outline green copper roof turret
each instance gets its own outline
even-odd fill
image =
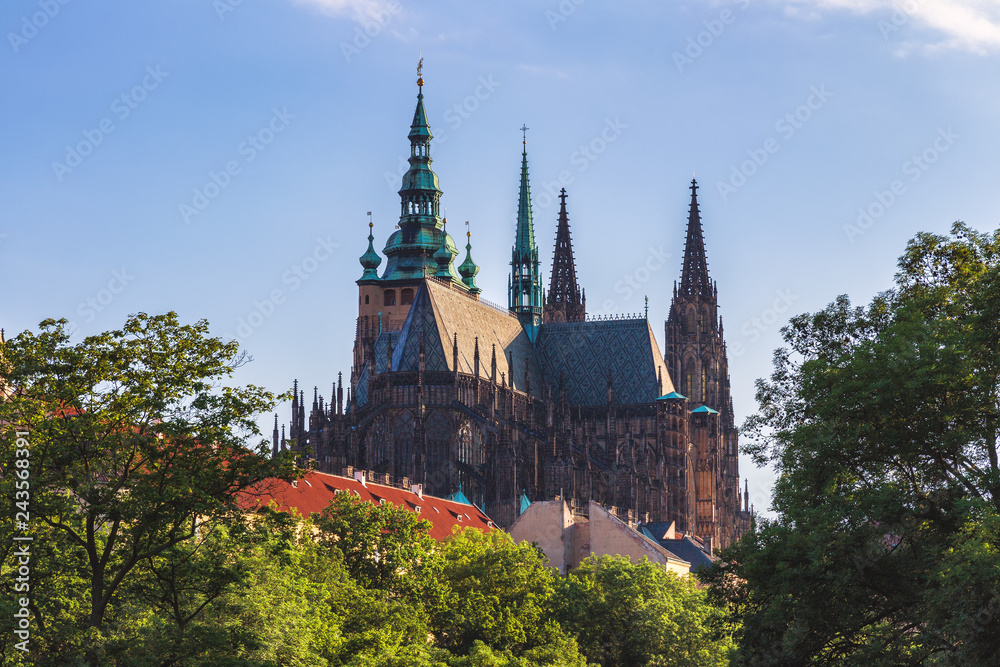
[[[368,250],[358,259],[365,270],[360,280],[363,281],[378,281],[377,268],[383,261],[373,247],[374,238],[372,233],[373,223],[369,222],[370,231],[368,239]]]
[[[471,231],[467,231],[466,257],[463,263],[459,267],[459,272],[462,277],[462,281],[469,289],[470,293],[476,294],[481,291],[475,283],[475,278],[480,269],[476,264],[471,257]]]
[[[530,340],[534,342],[541,320],[543,300],[537,248],[535,242],[533,228],[525,137],[523,144],[517,224],[511,264],[512,269],[508,303],[509,310],[517,315]],[[522,132],[527,132],[527,126],[521,128]]]
[[[437,270],[435,274],[438,277],[452,279],[454,276],[451,265],[454,258],[457,254],[457,248],[454,253],[449,247],[450,237],[446,232],[446,226],[445,231],[442,236],[442,244],[434,254],[433,258],[437,264]],[[453,241],[450,245],[454,247]]]
[[[444,246],[455,256],[458,252],[452,240],[445,234],[440,213],[441,192],[437,176],[431,169],[430,145],[432,137],[423,102],[422,60],[418,70],[418,90],[417,103],[408,137],[411,148],[408,171],[404,174],[399,192],[401,207],[398,228],[388,239],[383,252],[388,260],[381,281],[408,280],[439,275],[439,265],[434,254]],[[465,287],[449,264],[448,274],[459,287]]]

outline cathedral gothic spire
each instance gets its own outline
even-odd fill
[[[690,187],[691,197],[680,288],[682,294],[689,296],[699,295],[703,298],[713,298],[714,288],[709,277],[703,232],[697,197],[698,183],[693,179]]]
[[[578,285],[566,204],[566,191],[564,187],[560,193],[560,206],[551,274],[544,310],[544,322],[585,321],[585,299],[582,295]]]
[[[517,315],[530,340],[534,343],[541,320],[543,301],[537,248],[534,237],[525,135],[523,145],[518,210],[515,243],[512,250],[511,275],[509,290],[509,310]],[[528,128],[524,125],[521,132],[526,132]]]
[[[718,312],[717,291],[709,276],[702,225],[697,197],[698,184],[693,179],[691,185],[691,199],[681,277],[679,286],[675,283],[674,294],[666,325],[666,347],[665,360],[678,391],[697,403],[701,403],[721,412],[728,412],[728,367]]]

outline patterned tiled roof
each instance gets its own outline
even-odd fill
[[[423,336],[425,371],[454,371],[453,345],[457,334],[458,372],[474,374],[474,345],[478,336],[480,356],[480,378],[489,378],[493,347],[496,347],[498,380],[502,372],[518,391],[525,391],[525,368],[533,395],[543,395],[546,384],[555,391],[563,381],[571,405],[604,405],[607,400],[607,376],[610,371],[615,402],[619,404],[647,404],[675,390],[648,321],[644,318],[543,324],[533,347],[517,317],[474,299],[432,279],[423,280],[400,332],[382,333],[375,344],[374,369],[376,373],[386,372],[389,344],[393,346],[392,367],[394,371],[417,371],[419,367],[420,341]],[[367,364],[359,376],[357,403],[364,405],[371,366]],[[513,363],[513,372],[508,371],[510,359]]]
[[[454,527],[472,527],[487,531],[494,528],[492,521],[480,510],[472,504],[467,504],[427,495],[419,496],[410,490],[377,484],[370,481],[363,483],[356,479],[312,471],[308,471],[303,478],[294,483],[274,478],[262,481],[241,494],[240,503],[243,508],[249,510],[268,505],[273,499],[279,511],[294,513],[304,517],[320,512],[327,507],[337,493],[347,492],[363,500],[375,503],[389,503],[418,514],[421,518],[429,520],[432,526],[428,534],[435,539],[442,540],[452,535]]]
[[[607,403],[607,376],[610,371],[615,402],[619,404],[633,404],[652,403],[661,395],[675,391],[669,373],[647,320],[639,318],[625,320],[549,323],[542,325],[536,344],[536,349],[544,377],[554,390],[558,387],[561,377],[571,405],[600,405]],[[658,377],[662,378],[662,387],[658,382]]]
[[[370,371],[369,373],[370,365],[366,361],[358,377],[353,398],[353,402],[360,407],[366,406],[368,400],[368,386]]]
[[[376,340],[374,348],[374,362],[376,375],[387,371],[388,352],[388,348],[391,343],[395,355],[395,351],[398,346],[400,332],[382,332]],[[394,359],[394,369],[396,363]]]
[[[453,371],[453,342],[457,333],[459,372],[474,374],[474,355],[476,336],[479,340],[480,360],[480,376],[485,379],[490,373],[493,346],[496,346],[498,382],[501,372],[506,376],[509,385],[512,379],[515,389],[525,392],[524,373],[526,365],[532,392],[537,394],[543,390],[542,377],[536,362],[532,346],[516,317],[480,302],[433,280],[425,280],[418,291],[396,343],[393,359],[393,370],[417,371],[419,362],[420,333],[423,333],[426,371]],[[508,359],[513,358],[513,373],[508,372]]]

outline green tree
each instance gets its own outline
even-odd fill
[[[771,379],[757,382],[758,411],[743,428],[758,463],[774,463],[778,473],[773,506],[778,518],[761,522],[757,531],[732,547],[705,577],[740,627],[738,664],[855,665],[939,664],[985,665],[1000,663],[1000,569],[995,548],[1000,537],[1000,475],[997,452],[1000,424],[1000,231],[987,236],[956,222],[949,236],[920,234],[911,241],[899,262],[894,288],[877,296],[867,307],[852,307],[844,296],[819,313],[797,316],[782,332],[788,348],[776,351]]]
[[[409,510],[390,504],[379,505],[364,501],[347,493],[337,495],[315,521],[320,542],[329,550],[339,553],[352,577],[368,588],[382,590],[395,594],[421,598],[426,605],[440,599],[441,592],[436,571],[440,565],[435,541],[429,536],[430,522]]]
[[[564,628],[578,636],[581,649],[588,659],[605,667],[678,666],[725,666],[733,646],[720,611],[708,603],[705,592],[697,587],[693,579],[679,576],[645,560],[634,564],[626,557],[604,556],[585,560],[579,568],[571,571],[561,583],[558,598],[557,616]]]
[[[466,529],[453,535],[443,546],[443,563],[440,576],[450,590],[443,606],[434,610],[433,626],[438,643],[459,656],[469,655],[478,641],[491,650],[530,660],[550,660],[538,664],[585,664],[575,645],[554,619],[553,606],[557,574],[537,548],[527,543],[515,544],[507,533],[500,531],[483,532],[473,529]]]
[[[26,332],[5,343],[0,354],[0,384],[8,386],[8,395],[0,403],[0,493],[14,499],[17,479],[16,431],[27,432],[29,471],[30,516],[35,528],[51,536],[52,549],[60,553],[63,578],[76,590],[81,583],[86,589],[85,611],[33,576],[35,642],[64,641],[66,614],[74,614],[73,624],[86,636],[87,652],[93,653],[106,623],[117,621],[117,606],[141,564],[170,553],[234,511],[239,491],[264,478],[292,472],[286,464],[268,461],[255,421],[257,415],[272,408],[277,397],[257,387],[230,387],[222,384],[243,361],[237,346],[208,336],[205,321],[182,326],[174,313],[158,316],[140,314],[130,317],[123,328],[70,343],[64,320],[42,322],[38,334]],[[4,522],[0,540],[11,545],[11,523]],[[32,564],[38,574],[53,566],[39,561],[37,552]],[[8,552],[3,564],[5,578],[13,562]],[[3,638],[5,655],[9,655],[9,632]]]

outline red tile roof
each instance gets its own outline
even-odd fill
[[[442,540],[450,536],[455,526],[462,528],[472,527],[487,531],[495,528],[493,522],[475,506],[426,495],[422,497],[410,490],[377,484],[367,481],[363,484],[357,479],[311,471],[307,471],[304,477],[293,483],[278,479],[269,479],[259,483],[242,493],[241,505],[247,509],[268,505],[273,498],[279,511],[292,512],[304,517],[320,512],[327,507],[337,492],[349,492],[363,500],[375,503],[389,503],[418,514],[421,518],[429,520],[432,526],[428,534],[435,539]]]

